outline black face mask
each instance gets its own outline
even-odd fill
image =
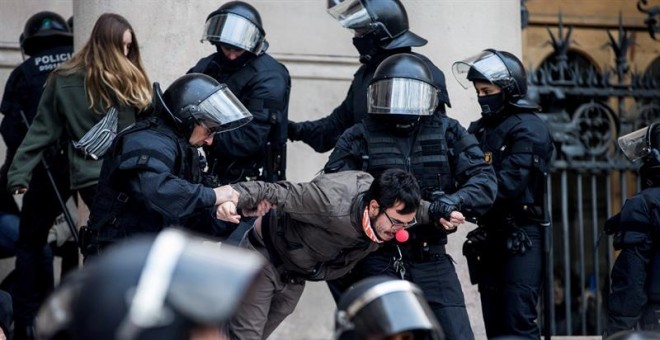
[[[504,92],[500,92],[495,94],[483,96],[478,96],[478,101],[480,105],[482,110],[481,116],[486,119],[491,119],[497,116],[497,114],[501,112],[505,105],[506,104]]]
[[[407,136],[414,132],[417,127],[421,117],[412,115],[386,114],[382,114],[378,116],[380,121],[392,134],[399,136]]]
[[[365,63],[369,62],[379,52],[380,48],[374,38],[370,36],[365,36],[361,37],[353,37],[353,44],[356,48],[360,54],[360,62]]]
[[[217,59],[222,68],[229,70],[231,72],[238,70],[242,67],[254,57],[254,54],[250,53],[251,52],[246,51],[239,57],[233,60],[226,57],[221,48],[221,45],[216,45],[216,47],[218,52],[217,56],[219,57]]]

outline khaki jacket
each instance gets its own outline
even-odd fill
[[[357,262],[378,248],[378,244],[370,240],[363,232],[360,221],[367,202],[363,202],[361,193],[368,191],[373,179],[368,173],[357,171],[347,171],[331,174],[321,175],[306,183],[293,183],[285,181],[270,183],[258,181],[244,182],[231,185],[240,193],[238,205],[239,209],[255,207],[258,202],[265,199],[276,205],[279,210],[284,213],[276,225],[272,225],[263,230],[267,246],[271,244],[282,263],[283,269],[307,280],[328,280],[338,278],[349,272]]]

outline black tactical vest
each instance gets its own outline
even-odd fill
[[[132,234],[144,232],[159,232],[163,227],[165,222],[159,214],[149,214],[145,202],[137,199],[137,195],[129,189],[129,185],[118,170],[123,159],[132,155],[122,154],[124,137],[130,134],[147,129],[158,129],[175,141],[179,148],[176,160],[168,159],[156,152],[150,152],[148,156],[156,158],[174,169],[174,175],[196,183],[201,182],[201,169],[199,165],[199,158],[194,148],[188,147],[188,143],[174,133],[171,129],[161,126],[162,122],[153,118],[139,122],[132,128],[121,133],[116,137],[111,150],[105,157],[94,201],[90,210],[89,229],[98,235],[98,242],[105,243],[115,242]]]
[[[511,141],[506,138],[510,137],[510,131],[519,124],[524,123],[525,118],[538,119],[533,113],[518,113],[507,116],[495,129],[486,132],[484,128],[480,125],[480,121],[473,122],[468,129],[480,142],[486,161],[492,165],[497,173],[502,167],[502,161],[506,156],[516,153],[532,153],[532,161],[530,165],[532,172],[528,187],[518,199],[518,205],[505,207],[504,211],[497,204],[488,212],[488,216],[499,216],[504,212],[513,214],[517,218],[537,220],[542,214],[543,209],[540,205],[544,200],[545,174],[549,173],[550,163],[546,159],[552,150],[536,145],[524,145],[520,143],[513,145]],[[535,203],[528,209],[523,207],[531,200]]]
[[[214,57],[208,57],[190,71],[204,73],[227,85],[228,87],[248,110],[268,110],[267,123],[272,125],[267,141],[265,143],[264,156],[253,159],[240,160],[240,164],[235,164],[232,169],[235,173],[229,174],[223,174],[227,169],[216,168],[217,172],[221,177],[236,178],[240,181],[248,177],[257,177],[262,180],[271,182],[285,179],[286,151],[288,120],[288,101],[291,84],[289,79],[286,91],[285,101],[256,98],[251,98],[248,89],[249,82],[260,81],[254,78],[258,76],[259,71],[269,67],[268,63],[273,59],[267,55],[260,55],[253,58],[242,67],[232,72],[223,71],[218,63],[214,61]],[[216,166],[221,166],[226,163],[221,158],[215,161]],[[258,176],[259,168],[263,168],[262,176]],[[214,162],[213,155],[209,154],[209,161]],[[274,156],[281,161],[273,160]],[[235,175],[237,173],[245,175]],[[221,178],[221,182],[226,182]]]
[[[368,116],[364,121],[365,125],[365,136],[367,143],[367,155],[363,160],[363,171],[367,171],[375,177],[387,169],[394,168],[402,169],[411,172],[417,179],[425,199],[430,200],[433,192],[440,191],[449,192],[452,184],[452,175],[448,159],[449,153],[445,135],[447,127],[438,117],[432,116],[421,120],[418,132],[414,136],[409,150],[403,150],[397,138],[393,136],[391,132]]]

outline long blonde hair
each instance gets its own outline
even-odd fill
[[[145,110],[151,103],[152,95],[151,83],[144,69],[141,59],[139,46],[133,30],[130,24],[123,16],[112,13],[105,13],[100,16],[94,26],[90,38],[83,48],[74,55],[71,59],[52,72],[51,77],[57,74],[70,75],[81,71],[85,71],[85,83],[86,93],[90,104],[89,108],[93,110],[96,100],[100,100],[101,107],[105,110],[114,105],[119,104],[135,107],[141,111]],[[132,44],[129,50],[128,56],[124,56],[123,35],[128,29],[132,37]]]

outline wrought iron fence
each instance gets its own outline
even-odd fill
[[[549,178],[549,200],[554,239],[551,266],[554,273],[555,291],[563,287],[563,305],[557,301],[551,315],[552,335],[601,335],[604,328],[610,269],[614,259],[611,241],[608,237],[601,237],[604,221],[619,210],[624,201],[639,189],[636,179],[636,165],[627,161],[615,144],[618,137],[660,119],[660,75],[652,70],[639,75],[631,71],[627,57],[629,48],[634,42],[631,35],[621,25],[616,36],[609,33],[609,45],[615,57],[613,69],[601,70],[584,54],[572,48],[570,38],[573,28],[564,29],[560,16],[557,35],[548,28],[553,51],[538,68],[528,71],[529,94],[545,109],[540,115],[547,123],[551,131],[556,149]]]

